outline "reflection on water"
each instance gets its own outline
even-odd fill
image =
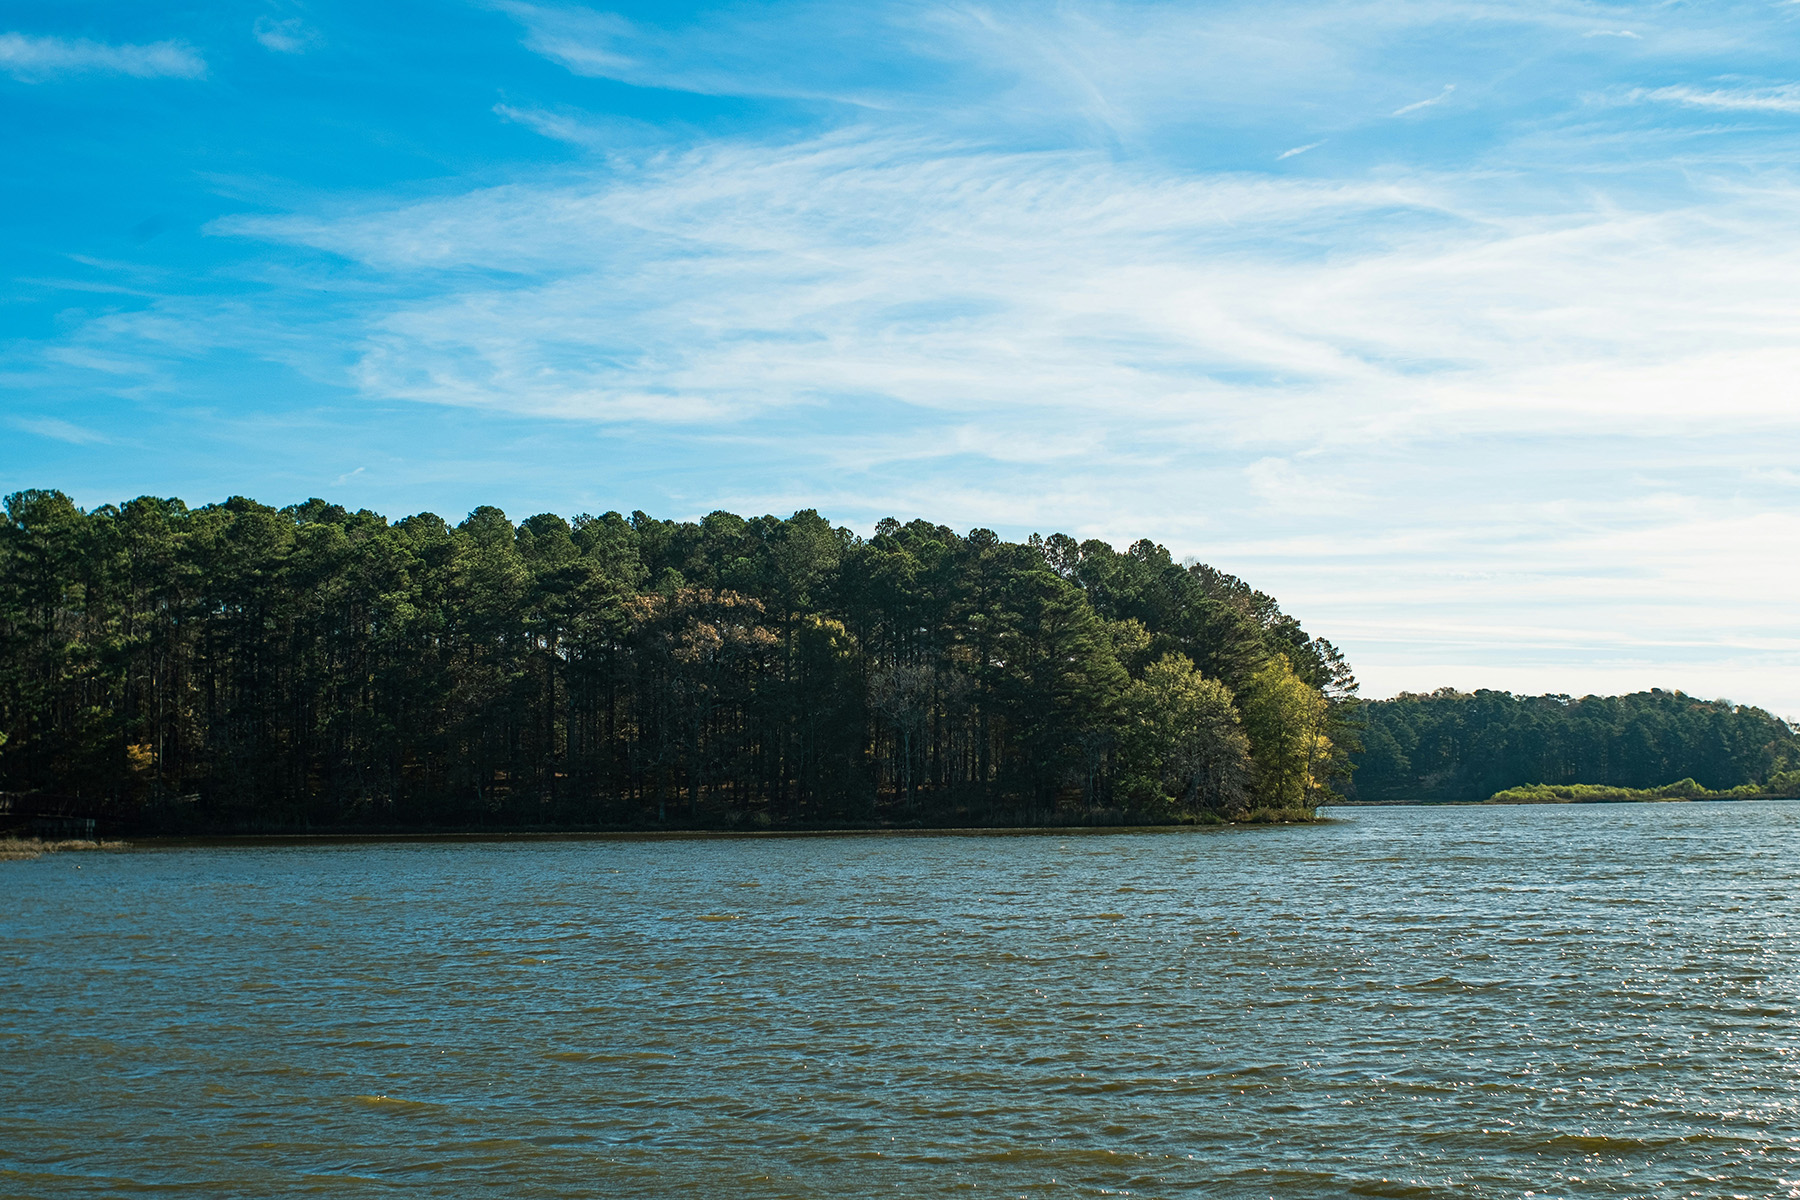
[[[1800,803],[1339,811],[1333,825],[1163,834],[188,847],[60,856],[0,866],[0,1194],[90,1195],[749,1196],[1800,1196],[1795,871]]]

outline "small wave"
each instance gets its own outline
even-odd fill
[[[1484,979],[1462,979],[1449,975],[1443,975],[1420,981],[1399,985],[1399,991],[1484,991],[1506,986],[1506,980]]]
[[[364,1094],[351,1097],[353,1103],[376,1107],[390,1107],[403,1110],[420,1110],[437,1106],[428,1102],[404,1099],[383,1094]]]
[[[1640,1152],[1667,1144],[1667,1139],[1648,1140],[1630,1137],[1617,1137],[1601,1134],[1584,1133],[1578,1134],[1560,1134],[1540,1143],[1541,1148],[1555,1150],[1573,1150],[1595,1154],[1622,1154]]]
[[[1346,1189],[1347,1194],[1355,1196],[1394,1197],[1418,1197],[1433,1196],[1441,1194],[1435,1186],[1404,1181],[1382,1180],[1357,1183]]]
[[[1561,1134],[1539,1143],[1538,1148],[1551,1150],[1574,1151],[1591,1154],[1627,1154],[1651,1152],[1686,1146],[1740,1147],[1746,1149],[1768,1149],[1774,1146],[1754,1138],[1724,1133],[1698,1133],[1675,1136],[1653,1137],[1616,1136],[1583,1132],[1579,1134]]]

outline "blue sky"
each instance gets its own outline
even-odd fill
[[[816,508],[865,532],[883,515],[1129,541],[1144,535],[1246,577],[1346,649],[1371,695],[1450,684],[1578,694],[1660,686],[1800,711],[1800,3],[794,4],[568,6],[515,3],[14,3],[0,17],[5,292],[0,295],[0,488],[58,486],[89,506],[151,492],[201,502],[241,492],[278,505],[317,495],[386,512],[645,510],[671,516]]]

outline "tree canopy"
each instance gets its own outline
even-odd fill
[[[1644,790],[1686,780],[1715,793],[1769,782],[1785,771],[1800,768],[1800,739],[1789,725],[1762,709],[1694,698],[1677,691],[1654,690],[1619,696],[1523,696],[1488,690],[1465,693],[1446,688],[1427,694],[1408,694],[1362,705],[1364,749],[1350,793],[1363,801],[1483,800],[1503,790],[1540,785],[1583,785]]]
[[[1340,653],[1243,581],[1140,540],[1125,550],[1059,535],[1009,543],[991,532],[885,519],[866,540],[807,509],[784,519],[715,512],[694,523],[618,514],[511,518],[484,506],[454,525],[428,512],[396,521],[316,500],[278,510],[240,497],[201,507],[150,497],[84,511],[55,490],[13,494],[0,524],[0,790],[17,800],[76,808],[124,828],[173,830],[641,826],[761,828],[878,824],[1113,823],[1308,812],[1346,778],[1355,740],[1355,681]]]

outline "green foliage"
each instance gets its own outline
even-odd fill
[[[1643,802],[1656,801],[1734,800],[1790,797],[1794,794],[1793,783],[1800,783],[1800,779],[1785,781],[1770,788],[1747,784],[1724,790],[1713,790],[1703,787],[1690,777],[1673,783],[1654,788],[1630,788],[1591,784],[1558,785],[1536,784],[1504,789],[1489,798],[1488,803],[1503,804]]]
[[[1244,721],[1256,767],[1254,796],[1259,809],[1310,814],[1322,800],[1332,797],[1325,774],[1335,758],[1330,737],[1329,704],[1324,694],[1301,679],[1286,656],[1273,656],[1248,680],[1242,696]]]
[[[1253,772],[1249,746],[1230,690],[1223,682],[1205,678],[1185,656],[1171,652],[1152,664],[1124,692],[1119,740],[1119,790],[1132,809],[1158,819],[1182,818],[1206,811],[1237,815],[1246,811]]]
[[[1334,730],[1352,728],[1354,682],[1331,644],[1309,637],[1266,596],[1207,566],[1181,566],[1150,541],[1124,551],[1060,536],[1009,544],[991,532],[885,520],[866,541],[806,510],[786,519],[714,513],[697,522],[662,521],[643,514],[511,519],[484,506],[455,526],[428,512],[394,522],[315,499],[280,511],[240,497],[199,508],[153,497],[84,512],[56,491],[13,495],[0,522],[0,791],[81,809],[123,828],[182,830],[683,824],[705,827],[1193,820],[1243,815],[1252,804],[1312,804],[1346,768]]]
[[[1492,691],[1465,693],[1446,688],[1428,695],[1408,695],[1362,705],[1364,747],[1351,795],[1363,801],[1474,801],[1527,784],[1552,786],[1591,785],[1637,790],[1658,789],[1671,779],[1691,778],[1712,792],[1767,784],[1783,795],[1800,789],[1800,737],[1784,722],[1759,708],[1696,699],[1678,692],[1655,690],[1614,697],[1522,696]]]

